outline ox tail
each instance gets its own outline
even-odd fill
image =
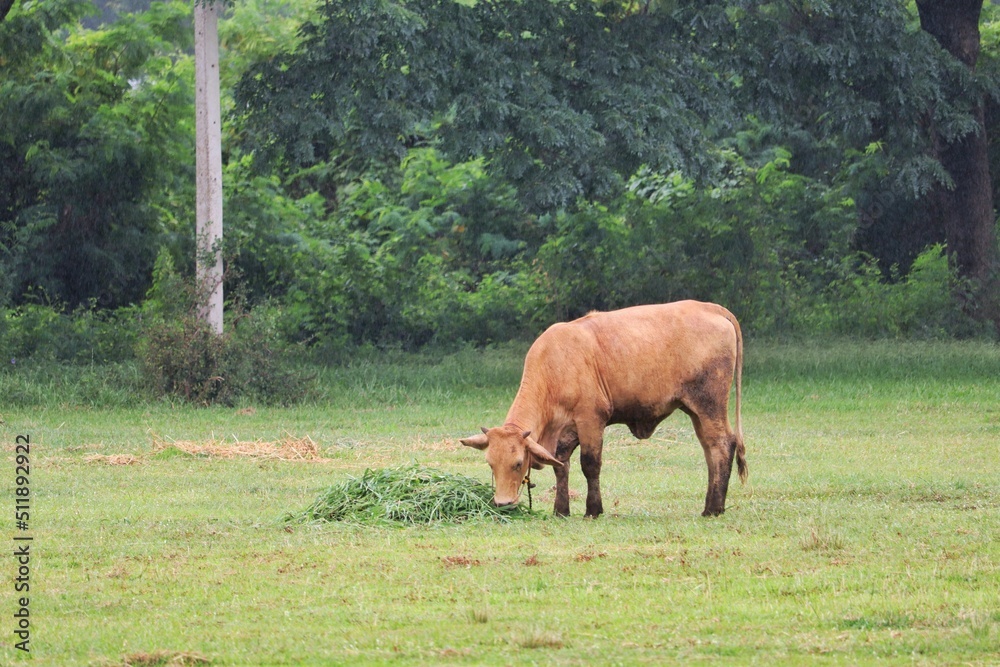
[[[741,328],[735,316],[727,311],[727,317],[733,326],[736,334],[735,389],[735,413],[736,436],[736,458],[739,476],[742,484],[746,482],[748,476],[741,416],[742,388],[743,342]]]

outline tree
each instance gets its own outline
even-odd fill
[[[994,201],[989,167],[988,144],[985,122],[984,102],[981,93],[968,100],[968,113],[974,123],[957,129],[933,125],[932,130],[934,154],[948,173],[949,182],[938,185],[927,197],[934,216],[939,222],[950,253],[962,274],[985,284],[996,269],[996,247]],[[979,22],[983,4],[982,0],[918,0],[917,5],[922,30],[932,35],[945,51],[971,72],[975,71],[980,49]]]
[[[664,13],[642,16],[624,12],[621,3],[520,2],[513,0],[487,0],[470,4],[446,0],[420,0],[409,2],[336,0],[321,6],[321,21],[304,26],[300,48],[253,67],[236,88],[237,108],[245,111],[245,147],[254,149],[260,166],[280,165],[291,171],[329,161],[354,178],[376,164],[397,162],[413,145],[435,142],[454,160],[485,156],[492,170],[518,185],[522,199],[534,211],[572,205],[578,197],[607,198],[621,191],[625,179],[643,163],[664,171],[682,166],[696,172],[712,163],[706,140],[734,115],[727,107],[726,85],[711,69],[708,55],[715,45],[691,40],[688,17]]]
[[[29,292],[70,308],[93,302],[109,309],[141,300],[149,284],[151,266],[159,246],[169,241],[178,214],[172,198],[187,176],[179,157],[190,152],[190,84],[186,83],[188,59],[183,50],[191,43],[185,27],[191,10],[180,2],[161,2],[142,15],[126,15],[100,31],[80,30],[78,18],[89,10],[89,3],[72,0],[46,0],[18,5],[0,25],[0,59],[5,73],[0,85],[0,302],[23,303]]]
[[[739,91],[744,106],[778,127],[779,141],[796,145],[797,168],[851,182],[859,213],[858,247],[880,258],[886,271],[894,264],[906,271],[917,254],[931,244],[944,243],[961,275],[984,287],[996,262],[993,203],[983,109],[984,91],[996,91],[995,85],[975,71],[982,1],[921,0],[916,15],[900,0],[855,0],[835,3],[791,2],[759,2],[747,0],[732,15],[740,32],[727,41],[735,45],[733,70],[744,82]],[[982,289],[982,298],[990,300],[989,289]]]
[[[0,21],[2,21],[6,18],[13,6],[16,0],[0,0]]]

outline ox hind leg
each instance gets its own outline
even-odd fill
[[[721,356],[712,364],[708,365],[700,376],[685,384],[680,408],[691,417],[698,438],[702,446],[708,468],[708,486],[703,516],[721,515],[725,510],[725,504],[732,467],[738,444],[738,439],[729,426],[728,415],[728,400],[733,377],[733,359]]]
[[[730,429],[725,411],[706,414],[684,408],[691,418],[698,438],[702,446],[708,468],[708,485],[703,516],[715,516],[724,513],[728,488],[737,442],[736,437]]]

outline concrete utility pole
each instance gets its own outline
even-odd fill
[[[199,294],[204,300],[201,316],[217,334],[223,332],[223,261],[222,256],[223,214],[220,90],[219,75],[219,48],[217,24],[221,4],[211,0],[195,0],[194,11],[195,44],[196,172],[196,189],[197,277],[199,284]]]

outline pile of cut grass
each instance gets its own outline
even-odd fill
[[[362,524],[411,524],[458,523],[476,520],[491,520],[505,523],[513,520],[534,517],[534,512],[517,504],[499,508],[492,504],[493,491],[489,486],[469,477],[448,473],[414,464],[378,470],[367,469],[361,477],[353,477],[322,492],[315,502],[301,512],[285,514],[283,521],[288,523],[344,522]]]

